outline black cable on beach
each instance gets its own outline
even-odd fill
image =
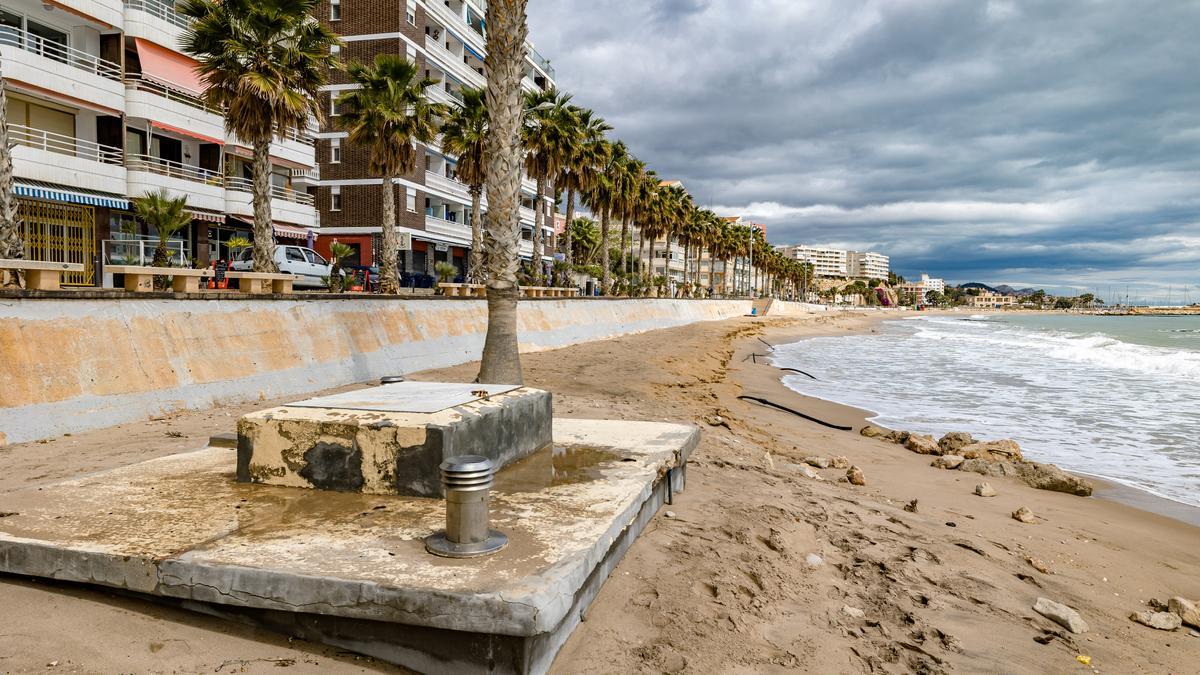
[[[818,378],[808,373],[794,368],[786,367],[779,367],[780,371],[781,370],[798,373],[809,377],[812,379],[817,380]]]
[[[810,421],[832,429],[843,431],[851,431],[853,427],[837,425],[818,419],[795,410],[759,397],[740,395],[737,399],[752,401],[788,412]]]
[[[769,343],[761,338],[762,337],[757,337],[758,340],[773,350],[774,346]]]

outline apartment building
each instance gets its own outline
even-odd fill
[[[888,256],[873,252],[863,252],[825,247],[797,245],[778,247],[785,256],[812,264],[814,276],[832,278],[888,279],[890,267],[890,260]]]
[[[899,291],[913,295],[917,300],[918,304],[924,303],[929,293],[945,294],[945,283],[943,279],[937,278],[932,278],[927,274],[921,274],[919,281],[906,283],[899,286]]]
[[[64,284],[102,285],[104,264],[148,262],[158,235],[135,220],[129,198],[161,189],[186,198],[193,225],[169,243],[172,257],[181,265],[227,257],[229,237],[253,235],[248,144],[225,132],[221,111],[208,108],[200,98],[204,88],[194,71],[195,62],[180,52],[180,41],[189,21],[174,11],[172,0],[8,0],[0,10],[0,73],[5,79],[19,216],[24,226],[27,258],[84,263],[85,272],[64,274]],[[304,132],[272,144],[272,211],[277,239],[304,242],[315,238],[318,221],[314,201],[297,180],[314,173],[316,137]]]
[[[339,55],[346,61],[372,62],[377,54],[401,54],[416,63],[421,73],[438,82],[427,91],[433,101],[456,106],[461,100],[461,87],[485,87],[486,31],[483,6],[473,1],[453,0],[323,0],[316,10],[319,19],[344,41]],[[350,145],[340,124],[335,103],[339,95],[353,87],[345,73],[333,73],[322,102],[331,113],[318,135],[316,152],[320,176],[313,191],[323,231],[317,250],[326,250],[333,239],[349,245],[355,252],[346,264],[377,265],[382,219],[381,177],[369,171],[367,149]],[[404,279],[433,273],[435,263],[448,262],[464,275],[471,257],[470,198],[467,186],[456,179],[456,159],[435,144],[422,148],[425,157],[413,171],[398,178],[395,203],[399,233],[411,236],[412,248],[401,252],[398,266]],[[532,261],[536,183],[527,177],[522,181],[522,259]],[[554,72],[548,61],[529,45],[523,86],[526,91],[552,88]],[[551,262],[555,236],[555,222],[549,219],[543,230],[544,251],[538,257],[544,266]],[[551,189],[541,199],[553,200]],[[486,194],[481,207],[486,209]]]
[[[1003,308],[1012,307],[1016,305],[1018,301],[1018,297],[984,290],[977,296],[971,296],[969,301],[972,308],[977,308],[981,309],[990,308]]]

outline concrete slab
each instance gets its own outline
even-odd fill
[[[438,467],[445,458],[463,455],[487,456],[499,467],[550,445],[552,438],[552,395],[548,392],[525,387],[444,383],[405,382],[324,397],[251,413],[238,422],[238,481],[273,485],[386,495],[443,496],[443,490]]]
[[[0,497],[0,512],[13,513],[0,520],[0,571],[115,587],[224,616],[236,617],[366,653],[426,672],[544,672],[621,555],[673,490],[681,489],[686,459],[698,441],[699,430],[691,426],[628,421],[554,420],[555,446],[513,463],[499,473],[492,499],[492,526],[508,534],[511,545],[491,557],[465,560],[444,559],[425,553],[422,539],[445,524],[441,499],[314,491],[236,482],[230,448],[209,448]]]

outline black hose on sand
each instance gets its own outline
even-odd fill
[[[802,418],[829,428],[842,431],[851,431],[853,427],[833,424],[810,416],[795,410],[759,397],[740,395],[737,399],[752,401],[784,411],[789,412]]]

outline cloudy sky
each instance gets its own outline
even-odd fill
[[[1200,1],[1043,0],[529,0],[530,37],[556,68],[559,85],[607,119],[632,150],[665,177],[682,179],[697,200],[725,215],[742,214],[766,224],[771,242],[829,244],[888,253],[897,272],[911,277],[923,271],[952,280],[1052,287],[1079,286],[1103,292],[1134,283],[1142,294],[1165,293],[1167,285],[1200,285]]]

